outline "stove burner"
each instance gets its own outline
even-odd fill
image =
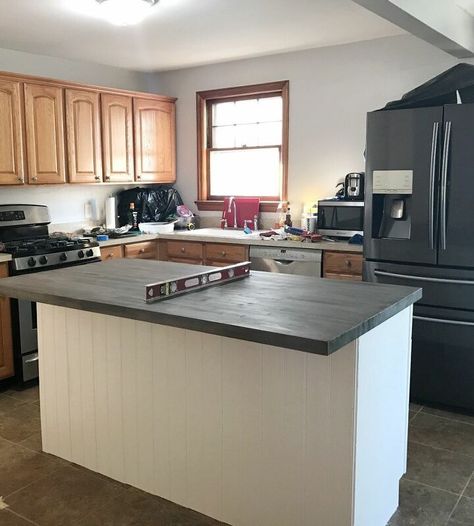
[[[97,244],[87,239],[79,238],[57,237],[49,237],[51,238],[46,238],[6,242],[4,252],[10,253],[14,258],[35,255],[40,255],[60,251],[78,250],[90,247],[97,246]]]

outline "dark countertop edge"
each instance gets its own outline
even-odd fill
[[[369,318],[366,321],[359,325],[354,327],[339,337],[329,342],[328,343],[328,350],[327,355],[331,354],[352,341],[380,325],[406,308],[415,303],[422,298],[422,288],[413,289],[413,292]],[[361,326],[366,326],[361,329]]]
[[[328,342],[320,341],[287,334],[278,334],[278,343],[272,342],[275,333],[239,326],[155,312],[85,300],[73,299],[53,294],[36,294],[29,292],[20,292],[14,288],[10,289],[2,285],[2,294],[13,298],[22,299],[79,310],[168,326],[200,332],[283,348],[327,356],[363,335],[422,298],[422,289],[417,289],[397,302],[350,329],[340,336]]]

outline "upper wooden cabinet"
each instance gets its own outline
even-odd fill
[[[69,182],[74,183],[95,183],[102,182],[102,165],[100,123],[100,93],[83,90],[66,89],[66,139],[68,158]]]
[[[21,84],[18,82],[0,78],[0,184],[16,185],[24,183],[25,174],[22,124],[23,120]]]
[[[175,157],[176,153],[175,140],[175,104],[168,102],[149,99],[134,98],[135,161],[136,180],[144,182],[171,183],[176,181]]]
[[[27,148],[28,180],[29,184],[41,184],[66,183],[64,132],[64,112],[63,89],[53,85],[25,84],[25,113]]]
[[[132,97],[112,94],[101,94],[102,118],[103,153],[104,163],[104,178],[106,182],[121,182],[134,181],[133,134],[133,110]]]

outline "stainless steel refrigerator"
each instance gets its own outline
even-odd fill
[[[364,234],[364,279],[368,281],[423,287],[423,298],[415,305],[414,313],[411,389],[411,400],[474,410],[474,104],[372,112],[367,116],[366,182]]]

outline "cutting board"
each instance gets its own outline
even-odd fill
[[[229,211],[229,203],[231,199],[229,196],[224,199],[224,204],[222,216],[223,219],[227,219],[227,226],[231,228],[237,226],[237,228],[243,228],[245,219],[249,221],[249,225],[253,230],[253,221],[254,217],[259,215],[260,198],[234,198],[236,209],[237,225],[234,225],[234,205],[232,204]]]

